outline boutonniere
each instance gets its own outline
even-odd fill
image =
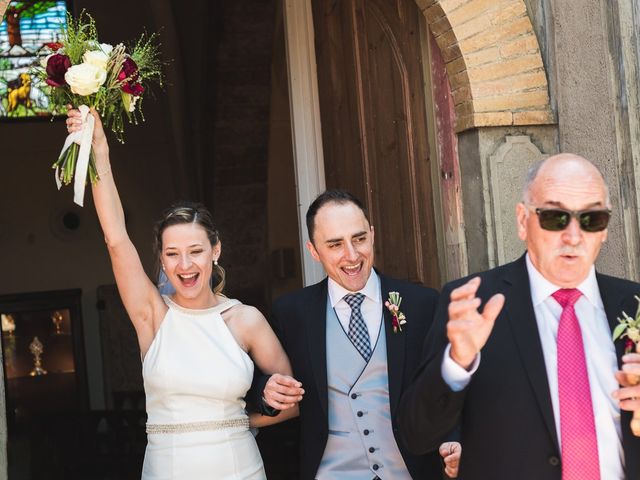
[[[616,327],[613,332],[613,340],[626,337],[625,348],[625,353],[629,353],[633,351],[637,351],[640,340],[640,297],[634,295],[634,297],[638,303],[638,308],[636,311],[635,318],[629,316],[626,312],[622,311],[622,318],[618,317],[619,324]]]
[[[613,340],[620,338],[626,337],[625,346],[625,354],[633,352],[640,352],[640,297],[634,296],[638,303],[638,307],[636,311],[635,318],[629,316],[626,312],[622,311],[622,318],[617,317],[619,323],[613,331]],[[634,411],[630,425],[632,432],[636,437],[640,437],[640,411]],[[640,376],[627,373],[627,379],[631,384],[636,385],[640,382]]]
[[[402,332],[402,325],[406,324],[406,317],[399,309],[402,299],[398,292],[389,292],[389,297],[385,304],[392,316],[392,327],[395,334],[398,330]]]

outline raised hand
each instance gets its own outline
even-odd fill
[[[92,143],[92,147],[96,153],[108,147],[107,141],[102,122],[100,116],[96,110],[92,107],[89,114],[93,116],[95,120]],[[78,109],[74,109],[71,105],[67,105],[67,118],[66,123],[68,132],[71,133],[77,132],[81,130],[83,125],[82,116]]]
[[[447,335],[451,345],[450,355],[453,360],[465,369],[469,369],[480,350],[486,344],[496,319],[504,304],[505,297],[501,294],[496,294],[486,303],[482,313],[478,311],[482,301],[476,295],[481,281],[479,277],[475,277],[463,285],[453,290],[450,297],[451,301],[448,308],[449,319],[447,325]]]
[[[459,442],[444,442],[439,448],[439,453],[443,459],[445,466],[445,473],[450,478],[457,478],[460,459],[461,459],[462,447]]]
[[[287,410],[297,405],[302,399],[304,392],[302,388],[302,384],[294,378],[290,376],[278,374],[273,374],[266,383],[263,394],[263,398],[269,406],[278,410]]]

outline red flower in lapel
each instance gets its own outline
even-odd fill
[[[389,292],[389,297],[385,304],[392,316],[392,325],[394,333],[397,333],[398,330],[402,332],[402,325],[406,324],[406,317],[399,309],[402,299],[398,292]]]

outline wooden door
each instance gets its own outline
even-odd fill
[[[436,239],[425,106],[425,95],[419,25],[421,14],[413,0],[313,0],[313,9],[326,180],[327,188],[345,188],[360,197],[367,204],[376,235],[376,265],[386,274],[431,286],[440,287]]]

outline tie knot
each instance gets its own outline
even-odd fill
[[[352,310],[357,309],[359,309],[365,298],[365,295],[361,293],[356,293],[354,294],[348,294],[343,297],[343,298],[350,307]]]
[[[579,289],[559,289],[552,295],[555,300],[561,305],[563,309],[567,307],[573,306],[578,300],[582,294]]]

